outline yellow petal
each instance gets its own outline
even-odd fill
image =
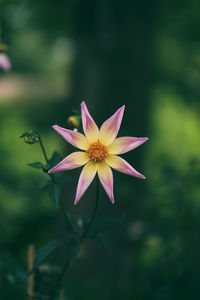
[[[86,152],[82,152],[78,151],[72,153],[66,157],[60,162],[55,166],[48,171],[48,173],[51,173],[63,171],[72,169],[77,168],[85,164],[89,161],[89,157]]]
[[[109,154],[122,154],[132,150],[138,147],[142,144],[148,140],[148,138],[127,137],[119,137],[121,138],[116,138],[107,148]]]
[[[140,173],[133,168],[130,164],[120,157],[116,155],[115,155],[110,154],[106,156],[105,160],[109,166],[116,170],[125,174],[129,175],[143,179],[145,179],[145,176]]]
[[[97,163],[92,162],[88,162],[84,167],[79,178],[79,182],[78,183],[76,195],[74,204],[77,204],[80,199],[83,195],[93,180],[96,174],[97,170]]]
[[[98,168],[98,173],[99,179],[106,192],[112,203],[114,203],[113,186],[113,176],[112,171],[108,164],[104,161],[101,162],[97,164]]]
[[[90,114],[84,101],[81,104],[81,109],[82,119],[83,129],[86,136],[88,140],[92,143],[97,142],[99,137],[99,130],[96,124]]]
[[[82,134],[81,133],[66,129],[61,127],[57,125],[54,125],[53,127],[61,136],[75,147],[79,148],[83,150],[86,150],[89,146],[89,142],[87,138]]]
[[[123,106],[117,110],[114,115],[113,115],[103,123],[100,129],[99,134],[99,141],[106,146],[107,146],[113,142],[113,141],[116,137],[120,128],[124,112],[125,106]]]

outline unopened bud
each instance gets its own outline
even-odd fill
[[[74,128],[80,128],[80,122],[81,124],[80,120],[81,122],[81,116],[79,115],[72,115],[74,116],[70,116],[67,121],[69,125],[73,127]]]
[[[0,43],[0,52],[4,52],[7,51],[8,47],[4,44]]]
[[[26,132],[21,135],[20,138],[23,138],[25,143],[32,144],[34,144],[38,142],[39,141],[38,134],[34,131],[28,131],[30,132]]]

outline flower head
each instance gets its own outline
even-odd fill
[[[84,101],[81,105],[82,122],[84,134],[86,135],[54,125],[53,127],[61,136],[75,147],[84,151],[78,151],[71,154],[66,157],[54,167],[47,172],[51,173],[73,169],[84,165],[83,169],[80,176],[77,188],[75,200],[76,205],[93,180],[97,172],[100,181],[112,203],[114,203],[113,186],[113,176],[111,168],[126,174],[143,179],[145,179],[145,177],[134,169],[130,164],[117,155],[122,154],[134,149],[144,143],[149,138],[123,137],[116,138],[121,124],[124,112],[125,106],[123,106],[116,111],[109,119],[105,121],[99,129],[90,114]]]
[[[5,53],[1,53],[0,51],[0,68],[4,70],[5,71],[9,71],[11,69],[11,65],[10,61],[8,57]]]

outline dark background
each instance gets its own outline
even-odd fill
[[[0,72],[0,213],[0,243],[0,299],[26,299],[26,283],[22,276],[27,270],[27,250],[29,244],[34,244],[37,250],[48,241],[58,236],[63,220],[46,193],[37,188],[46,175],[26,165],[31,162],[44,160],[38,145],[28,145],[18,138],[24,131],[36,128],[41,134],[49,157],[56,148],[64,158],[73,149],[50,127],[55,124],[68,128],[67,120],[73,109],[79,109],[81,100],[85,100],[92,115],[99,125],[125,103],[126,107],[120,135],[149,136],[149,142],[124,156],[135,168],[146,176],[145,182],[114,171],[114,190],[116,202],[113,206],[101,188],[101,204],[98,217],[112,215],[119,216],[126,213],[126,221],[108,233],[113,249],[110,256],[91,242],[86,243],[77,261],[65,278],[65,299],[102,300],[118,299],[153,300],[200,299],[199,273],[200,267],[200,133],[200,4],[198,0],[167,1],[73,0],[42,1],[34,0],[0,0],[0,10],[1,42],[8,44],[8,55],[12,63],[12,70],[8,73]],[[62,197],[67,208],[76,215],[90,216],[94,205],[94,182],[76,208],[73,204],[80,169],[70,172],[73,181],[63,186]],[[62,266],[65,254],[58,251],[47,260],[52,264]]]

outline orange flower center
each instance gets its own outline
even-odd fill
[[[107,150],[107,148],[102,144],[98,141],[99,142],[92,143],[87,150],[88,151],[86,151],[90,159],[91,160],[95,162],[99,162],[104,160],[108,153]]]

